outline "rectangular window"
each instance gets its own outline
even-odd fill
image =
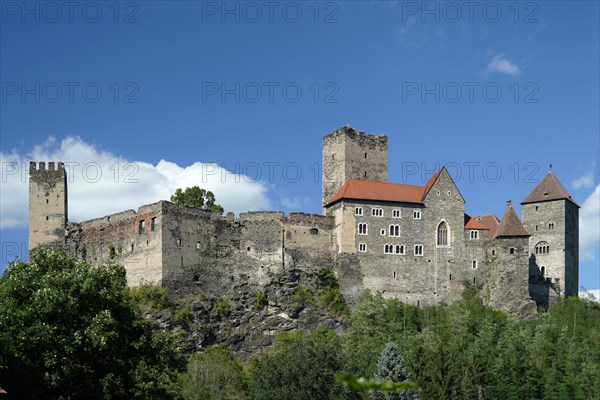
[[[548,228],[550,230],[554,230],[555,226],[555,224],[553,223],[549,223]]]
[[[141,220],[140,222],[139,220],[138,230],[138,234],[144,234],[145,232],[145,220]]]
[[[363,214],[363,208],[361,207],[356,207],[355,210],[355,215],[358,216],[362,216]]]
[[[394,237],[399,237],[400,235],[400,229],[399,225],[395,224],[397,225],[390,225],[389,228],[389,236]]]
[[[414,210],[413,213],[413,219],[421,219],[421,211],[418,210]]]
[[[380,217],[383,217],[383,209],[381,208],[374,208],[371,210],[372,216]]]
[[[414,254],[417,256],[423,256],[423,245],[415,245],[414,250]]]
[[[470,233],[470,239],[478,239],[478,231],[476,230],[471,230]]]
[[[397,209],[394,209],[392,212],[393,219],[394,218],[401,218],[401,210]]]
[[[396,254],[403,255],[405,255],[405,249],[404,245],[396,245]]]
[[[151,230],[153,233],[156,229],[157,221],[157,217],[153,217],[151,220]]]
[[[181,243],[181,239],[177,238],[179,239],[176,239],[177,246],[179,246],[180,248],[182,241]]]
[[[201,249],[201,244],[202,243],[198,242],[196,244],[196,249]]]
[[[366,252],[367,250],[367,244],[365,243],[359,243],[359,252]]]
[[[366,223],[359,223],[358,226],[358,234],[361,235],[367,235],[368,231],[368,227]]]

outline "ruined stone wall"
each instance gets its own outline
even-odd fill
[[[29,168],[29,249],[31,250],[38,246],[62,246],[65,242],[65,231],[67,219],[67,191],[66,174],[63,163],[48,162],[47,169],[45,162],[36,163],[31,161]]]
[[[162,238],[160,227],[163,223],[162,212],[163,201],[140,207],[137,212],[130,210],[111,215],[74,224],[69,224],[67,248],[82,259],[94,264],[99,264],[111,262],[121,264],[126,268],[128,285],[135,286],[148,282],[161,283],[162,277]]]
[[[322,205],[326,204],[348,179],[358,179],[383,182],[387,182],[387,137],[383,135],[367,135],[363,132],[359,132],[346,125],[323,138],[322,163]]]

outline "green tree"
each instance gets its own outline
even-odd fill
[[[181,392],[185,400],[240,400],[245,398],[244,392],[245,386],[243,370],[240,362],[235,359],[227,347],[219,345],[207,349],[206,352],[193,354],[188,361],[187,372],[180,377],[181,387]]]
[[[72,399],[135,399],[170,398],[173,393],[173,384],[180,362],[174,336],[166,333],[154,333],[149,321],[143,318],[140,308],[129,295],[123,267],[115,265],[93,267],[58,249],[37,249],[31,254],[29,262],[15,261],[10,264],[0,279],[0,343],[5,344],[8,356],[26,370],[32,378],[32,384],[46,397],[68,396]],[[2,378],[0,370],[0,385],[8,390],[12,386]]]
[[[197,186],[189,187],[184,190],[178,188],[175,193],[171,196],[170,200],[178,206],[185,205],[183,206],[194,207],[214,211],[222,213],[224,211],[223,207],[217,204],[213,192],[201,188]]]
[[[389,381],[399,383],[409,379],[410,375],[405,368],[404,364],[404,360],[401,354],[399,346],[395,342],[391,342],[386,345],[381,354],[377,364],[377,371],[374,378],[381,381]],[[382,392],[373,392],[372,397],[377,400],[418,400],[419,396],[412,390],[402,390],[404,391],[386,393]]]
[[[277,336],[272,352],[260,356],[254,360],[249,374],[248,391],[248,398],[255,400],[318,400],[351,399],[352,395],[335,382],[335,375],[341,371],[343,364],[340,339],[334,332],[319,328],[308,337],[301,332],[283,333]]]

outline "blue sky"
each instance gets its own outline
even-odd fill
[[[202,2],[198,1],[80,2],[18,2],[1,0],[0,5],[0,121],[2,169],[1,216],[2,267],[15,256],[26,257],[27,195],[25,163],[31,159],[71,162],[69,215],[74,222],[167,198],[176,187],[196,184],[212,189],[226,209],[235,212],[258,209],[320,212],[320,165],[322,136],[345,124],[369,133],[383,133],[389,136],[389,178],[391,182],[423,184],[439,166],[447,164],[467,202],[466,213],[503,213],[507,198],[519,203],[551,167],[553,171],[582,208],[580,284],[590,289],[600,289],[599,215],[600,211],[599,2],[439,2],[385,1],[319,2]]]

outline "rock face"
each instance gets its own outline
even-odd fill
[[[158,327],[172,331],[180,330],[184,332],[180,340],[184,353],[189,354],[202,351],[211,345],[220,344],[226,345],[240,360],[247,360],[254,354],[271,345],[276,335],[281,332],[303,330],[308,332],[321,327],[341,332],[343,328],[341,320],[325,310],[320,304],[318,297],[320,292],[317,274],[308,274],[299,270],[291,270],[273,277],[271,281],[260,290],[243,282],[220,296],[190,295],[176,300],[176,310],[149,311],[147,316],[156,321]]]

